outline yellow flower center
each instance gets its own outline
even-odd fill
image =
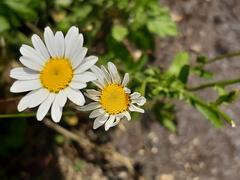
[[[122,86],[117,84],[111,84],[107,86],[102,90],[100,98],[100,102],[106,112],[110,114],[117,114],[126,111],[129,105],[130,101],[129,95],[125,92]]]
[[[43,69],[40,74],[40,79],[43,86],[51,92],[57,93],[58,92],[63,89],[67,87],[71,81],[73,77],[73,70],[71,65],[68,59],[62,58],[50,58],[46,63]]]

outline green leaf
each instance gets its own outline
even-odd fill
[[[4,31],[9,29],[10,28],[10,24],[9,23],[5,17],[0,16],[0,33]]]
[[[196,60],[198,62],[196,63],[205,64],[206,63],[208,58],[205,56],[198,56]]]
[[[164,127],[165,127],[172,132],[176,132],[177,130],[176,124],[175,123],[172,119],[164,118],[163,117],[162,123]]]
[[[171,36],[175,36],[177,35],[177,31],[176,24],[172,21],[169,19],[163,19],[159,18],[157,19],[149,20],[147,23],[147,27],[149,31],[158,35],[161,37]]]
[[[190,69],[192,73],[193,73],[197,75],[202,78],[207,78],[208,79],[213,77],[213,73],[205,70],[200,67],[195,67]]]
[[[188,65],[189,61],[189,56],[187,52],[181,52],[177,54],[173,60],[173,61],[168,70],[167,69],[167,74],[169,75],[173,75],[177,77],[180,75],[180,72],[185,65]]]
[[[186,84],[188,79],[190,68],[190,66],[188,65],[184,65],[181,70],[179,74],[178,78],[182,83]]]
[[[175,118],[175,110],[173,105],[171,104],[166,103],[166,104],[162,102],[158,101],[154,104],[153,109],[153,111],[157,120],[161,124],[165,127],[172,132],[176,132],[177,130]]]
[[[233,127],[237,126],[236,125],[233,119],[224,112],[219,110],[219,112],[225,121],[231,125]]]
[[[88,16],[92,11],[93,7],[89,5],[83,5],[82,7],[81,5],[81,10],[79,10],[79,7],[75,7],[73,10],[73,14],[74,18],[75,18],[81,21],[86,18],[88,17]]]
[[[215,87],[214,85],[214,89],[218,94],[220,96],[227,94],[227,92],[223,86],[216,85]]]
[[[239,91],[234,90],[236,91],[232,91],[226,94],[222,95],[217,99],[215,103],[216,105],[220,105],[224,103],[231,103],[237,98],[238,92]]]
[[[126,37],[128,33],[128,29],[126,27],[118,25],[114,25],[112,29],[112,35],[117,41],[121,41]]]
[[[209,105],[204,102],[203,102],[197,98],[192,96],[190,99],[190,102],[192,105],[194,107],[217,128],[222,127],[223,123],[223,122],[220,117],[219,113],[216,108],[212,107],[214,106]]]
[[[29,6],[21,1],[16,0],[12,0],[10,1],[5,1],[5,4],[11,9],[15,12],[21,17],[27,19],[34,19],[36,16],[36,14],[34,10],[28,7]]]

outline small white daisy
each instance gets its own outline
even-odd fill
[[[23,45],[20,49],[21,54],[20,61],[25,67],[20,67],[12,69],[10,73],[10,77],[17,79],[10,88],[10,92],[17,93],[31,91],[21,99],[18,105],[18,110],[22,111],[28,108],[32,108],[39,106],[36,116],[38,120],[42,120],[44,118],[51,107],[51,116],[54,122],[59,122],[62,115],[62,110],[67,100],[67,98],[77,105],[81,106],[85,104],[85,99],[83,95],[79,90],[87,87],[86,83],[96,79],[94,73],[87,71],[97,62],[98,58],[94,56],[85,57],[88,48],[83,47],[83,35],[79,33],[79,29],[74,26],[70,28],[65,37],[62,32],[59,31],[54,34],[50,28],[46,27],[44,31],[44,43],[38,35],[34,34],[32,37],[33,48],[27,45]]]
[[[126,118],[127,120],[131,120],[131,117],[129,111],[133,111],[137,112],[144,113],[143,109],[136,106],[136,105],[140,106],[144,105],[146,101],[145,97],[141,96],[141,94],[137,92],[132,93],[126,86],[129,80],[129,75],[130,74],[126,73],[122,81],[117,70],[117,69],[113,63],[109,62],[108,65],[108,70],[103,66],[101,66],[101,69],[94,65],[91,69],[95,74],[97,76],[97,80],[92,82],[101,89],[99,91],[92,89],[88,89],[85,95],[91,99],[95,101],[77,109],[84,111],[92,111],[89,116],[91,118],[95,118],[93,128],[95,129],[105,124],[105,129],[106,131],[110,128],[118,124],[118,123],[122,118]]]

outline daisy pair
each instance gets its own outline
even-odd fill
[[[78,28],[74,26],[70,28],[65,37],[61,31],[55,33],[47,26],[44,31],[44,41],[37,35],[32,35],[32,41],[33,47],[24,44],[20,49],[21,54],[20,61],[25,67],[21,67],[15,68],[10,71],[10,77],[16,79],[10,89],[11,92],[16,93],[29,92],[20,101],[18,105],[18,110],[23,111],[28,108],[33,108],[39,106],[37,112],[36,116],[38,120],[42,120],[47,114],[51,107],[51,116],[54,122],[60,122],[63,109],[68,99],[80,107],[79,110],[95,110],[90,114],[90,118],[96,118],[94,122],[94,130],[105,123],[105,131],[114,126],[123,118],[131,119],[129,111],[135,111],[143,113],[145,111],[135,105],[142,106],[147,100],[138,93],[131,93],[129,89],[125,87],[129,80],[129,75],[126,73],[122,81],[114,64],[109,61],[107,70],[103,65],[101,69],[94,65],[98,59],[96,56],[85,57],[87,52],[87,48],[83,47],[83,35],[79,33]],[[84,95],[97,102],[91,103],[85,106],[85,98],[80,90],[86,88],[88,82],[92,82],[101,89],[99,91],[90,88]]]

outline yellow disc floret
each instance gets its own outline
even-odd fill
[[[43,86],[44,87],[50,91],[56,93],[63,89],[67,87],[71,81],[73,77],[73,70],[71,65],[68,59],[62,58],[50,58],[46,63],[43,69],[40,74],[40,79]]]
[[[122,86],[117,84],[111,84],[107,86],[102,90],[100,98],[100,102],[106,112],[110,114],[117,114],[126,111],[129,105],[130,101],[129,95],[125,92]]]

